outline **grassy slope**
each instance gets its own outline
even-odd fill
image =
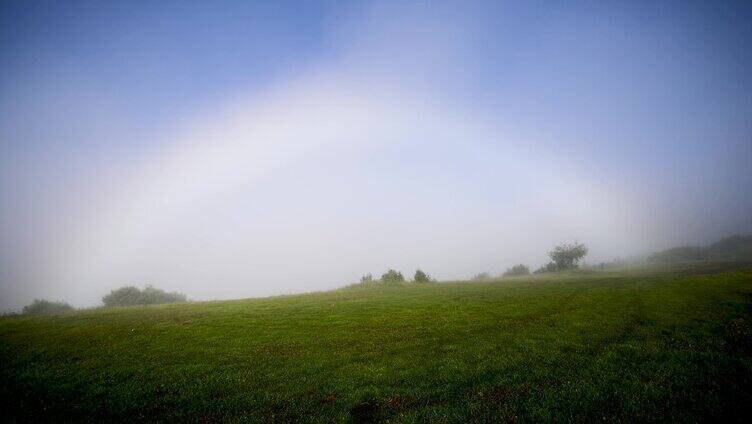
[[[552,420],[700,420],[719,416],[741,421],[749,418],[752,407],[752,359],[750,325],[752,318],[752,267],[706,266],[698,269],[638,271],[506,280],[501,282],[437,284],[418,287],[347,289],[325,293],[263,299],[88,311],[47,318],[8,318],[0,320],[0,394],[6,401],[5,418],[72,420],[91,418],[114,420],[155,419],[207,420],[322,421],[338,420],[451,421],[503,419]]]

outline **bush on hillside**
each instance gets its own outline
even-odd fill
[[[422,270],[418,269],[416,271],[413,279],[415,283],[427,283],[431,281],[430,277],[424,272]]]
[[[66,303],[61,301],[52,301],[36,299],[31,303],[23,308],[23,314],[32,315],[47,315],[58,314],[73,311],[73,307]]]
[[[543,273],[554,272],[558,270],[558,268],[556,264],[552,262],[550,262],[540,267],[540,268],[534,271],[534,274],[539,274]]]
[[[570,244],[567,243],[556,246],[553,250],[549,252],[549,256],[558,270],[562,270],[576,268],[580,260],[588,253],[588,249],[584,244],[578,243],[574,243]]]
[[[523,264],[519,264],[507,269],[503,274],[504,277],[517,276],[529,275],[530,271],[529,267]]]
[[[372,274],[368,273],[368,274],[363,275],[360,280],[361,285],[362,284],[366,284],[371,283],[374,281]]]
[[[169,293],[157,288],[147,285],[142,291],[133,286],[128,286],[113,290],[102,298],[103,303],[107,306],[124,306],[147,305],[182,302],[187,300],[185,294],[174,292]]]
[[[382,275],[380,281],[384,283],[399,283],[405,281],[404,277],[401,272],[399,272],[393,269],[389,269],[387,272]]]

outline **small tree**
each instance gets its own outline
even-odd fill
[[[424,272],[421,269],[416,270],[413,281],[414,280],[415,283],[427,283],[431,281],[430,277]]]
[[[388,271],[381,276],[381,282],[386,283],[397,283],[404,282],[404,277],[401,272],[399,272],[393,269],[389,269]]]
[[[363,275],[360,280],[361,284],[365,284],[373,282],[373,277],[371,273],[370,273]]]
[[[36,299],[31,303],[23,308],[23,314],[34,315],[47,315],[58,314],[72,311],[75,309],[68,304],[60,301],[56,302],[46,300]]]
[[[507,269],[503,274],[504,277],[515,276],[529,275],[530,271],[529,267],[523,264],[519,264]]]
[[[577,267],[580,260],[588,253],[588,249],[584,244],[578,243],[569,244],[565,243],[555,247],[552,251],[549,252],[549,256],[559,270],[575,268]]]

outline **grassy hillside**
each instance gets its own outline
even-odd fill
[[[103,420],[278,421],[486,421],[490,420],[643,421],[726,419],[748,421],[752,407],[752,267],[740,265],[706,265],[522,278],[483,283],[430,284],[414,287],[350,288],[332,292],[263,299],[93,310],[48,317],[17,317],[0,319],[0,382],[6,420]]]

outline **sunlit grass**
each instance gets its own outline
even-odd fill
[[[749,417],[752,400],[752,359],[751,355],[752,267],[726,264],[704,264],[505,279],[491,282],[453,283],[343,289],[332,292],[249,300],[92,310],[50,317],[17,317],[0,319],[0,363],[2,391],[8,418],[46,420],[104,419],[108,420],[327,421],[465,421],[469,420],[690,421],[723,418],[742,421]]]

